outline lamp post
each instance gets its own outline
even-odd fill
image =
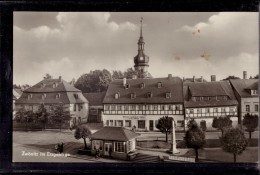
[[[177,150],[176,146],[176,142],[175,127],[175,122],[173,118],[172,123],[172,137],[171,150],[169,151],[173,154],[177,154],[181,152]]]

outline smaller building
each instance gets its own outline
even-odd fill
[[[259,106],[258,87],[258,79],[231,79],[230,82],[234,90],[234,92],[239,103],[239,112],[238,110],[239,118],[239,123],[243,120],[243,116],[247,113],[255,115],[258,115],[259,113]]]
[[[128,154],[134,152],[136,148],[136,138],[140,135],[136,133],[123,127],[109,127],[107,126],[89,136],[91,140],[91,155],[95,155],[97,150],[99,150],[101,156],[105,156],[120,159],[126,160],[128,156]]]
[[[236,99],[233,91],[229,82],[227,81],[214,81],[210,82],[200,82],[184,83],[183,87],[184,93],[185,120],[185,124],[191,119],[195,119],[199,123],[204,120],[208,129],[213,129],[212,124],[214,117],[222,117],[229,116],[232,121],[232,125],[236,127],[238,120],[237,110],[238,108],[238,103]]]
[[[15,104],[16,100],[19,99],[22,94],[22,90],[17,88],[13,88],[13,119],[14,119],[16,111]]]
[[[89,104],[89,110],[88,123],[100,123],[102,121],[101,116],[101,115],[103,111],[103,100],[105,96],[106,92],[99,92],[97,93],[83,93],[84,97],[88,100]]]

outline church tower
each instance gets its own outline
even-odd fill
[[[148,71],[149,64],[149,58],[144,52],[144,44],[145,44],[142,33],[142,22],[143,18],[141,18],[140,36],[138,42],[138,53],[134,58],[134,66],[136,73],[137,71],[138,78],[150,78],[151,76]]]

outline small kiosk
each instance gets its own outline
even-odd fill
[[[102,156],[120,159],[125,159],[123,160],[129,159],[129,155],[133,154],[135,152],[136,142],[136,138],[141,134],[138,134],[130,130],[123,127],[111,127],[107,126],[89,136],[91,140],[91,153],[92,155],[96,155],[97,151],[101,154],[99,155]]]

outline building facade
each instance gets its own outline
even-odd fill
[[[157,130],[156,126],[158,121],[160,117],[166,116],[173,117],[177,123],[177,129],[182,130],[184,126],[184,122],[182,86],[182,80],[178,77],[173,77],[170,75],[165,78],[136,79],[131,79],[115,80],[110,83],[103,102],[104,106],[104,111],[102,117],[103,122],[105,126],[122,126],[131,129],[135,129],[139,131],[153,131]]]
[[[255,115],[259,115],[259,105],[258,86],[258,79],[231,79],[230,82],[232,86],[237,99],[239,103],[239,112],[238,110],[239,118],[239,123],[243,120],[243,116],[248,113],[251,114]]]
[[[100,123],[101,121],[101,115],[103,111],[103,100],[106,93],[107,92],[99,92],[97,93],[83,93],[84,97],[88,100],[89,104],[89,114],[87,122],[90,123],[96,123],[96,122]]]
[[[59,77],[58,79],[45,79],[41,81],[33,86],[25,90],[19,99],[15,103],[16,110],[23,109],[31,111],[36,112],[41,104],[45,104],[44,105],[48,112],[50,112],[54,109],[56,105],[62,104],[65,110],[69,111],[72,118],[71,122],[74,123],[79,122],[83,119],[87,119],[88,113],[88,108],[89,108],[87,99],[83,96],[82,92]]]
[[[187,83],[187,82],[183,84],[184,103],[185,111],[185,124],[191,119],[195,119],[199,125],[202,120],[204,120],[208,129],[213,129],[212,126],[213,118],[220,117],[229,116],[232,121],[232,125],[236,127],[238,120],[238,103],[235,97],[234,93],[230,84],[228,81],[216,81],[218,82],[212,81],[214,82],[191,82]]]

